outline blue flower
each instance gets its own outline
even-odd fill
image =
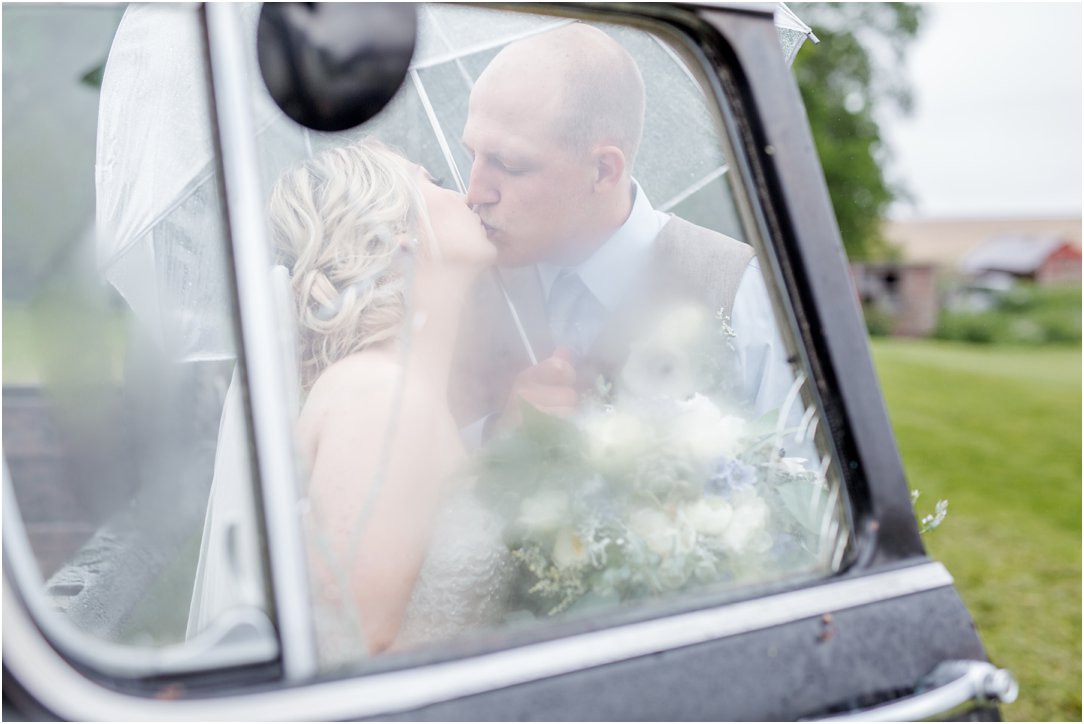
[[[790,556],[799,553],[801,549],[799,540],[792,533],[782,532],[775,536],[774,541],[774,552],[777,556],[782,557]]]
[[[706,487],[709,492],[720,494],[751,489],[757,483],[756,469],[733,458],[721,457],[716,462]]]

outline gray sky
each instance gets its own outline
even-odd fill
[[[891,215],[896,218],[1003,217],[1081,214],[1081,61],[1081,5],[1073,3],[951,4],[928,4],[924,30],[913,46],[906,66],[915,91],[916,109],[911,119],[884,119],[882,127],[896,157],[889,177],[901,178],[915,197],[916,205],[896,207]]]

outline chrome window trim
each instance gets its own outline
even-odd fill
[[[125,645],[101,639],[82,630],[64,615],[56,615],[32,549],[10,475],[5,455],[2,466],[3,508],[4,587],[15,586],[27,608],[37,612],[36,626],[60,651],[84,665],[111,676],[130,678],[195,672],[272,660],[279,655],[278,642],[271,626],[263,612],[232,612],[222,618],[222,624],[189,641],[154,648]],[[235,623],[247,624],[247,630],[255,633],[246,639],[235,638],[228,646],[215,646],[216,640]],[[3,664],[10,664],[6,647]]]
[[[254,117],[248,101],[249,82],[245,72],[248,64],[236,5],[207,3],[205,9],[214,103],[226,194],[227,215],[235,266],[245,378],[248,384],[252,432],[255,444],[275,613],[285,677],[289,682],[311,678],[317,670],[316,652],[303,537],[298,505],[299,495],[294,434],[291,423],[296,413],[290,408],[285,366],[276,337],[275,303],[268,269],[272,268],[260,184],[250,170],[259,168]]]
[[[100,686],[74,669],[52,649],[38,631],[9,584],[8,562],[5,555],[3,602],[5,613],[3,646],[5,666],[27,691],[58,716],[78,720],[250,719],[263,720],[333,720],[374,716],[393,713],[696,644],[705,643],[953,585],[953,578],[941,563],[929,561],[896,570],[824,583],[806,588],[704,610],[612,628],[440,664],[290,688],[200,700],[161,701],[123,694]]]

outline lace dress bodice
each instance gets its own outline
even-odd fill
[[[447,502],[438,518],[428,555],[416,583],[397,642],[398,645],[407,646],[450,637],[467,630],[494,624],[503,616],[514,564],[502,540],[500,522],[496,515],[480,504],[472,491],[462,491],[454,494]]]
[[[502,540],[500,519],[480,502],[472,491],[462,490],[451,494],[437,515],[428,553],[420,571],[395,644],[396,649],[412,647],[453,637],[470,630],[495,625],[503,616],[514,572],[514,563]],[[322,667],[326,669],[362,659],[369,655],[355,624],[344,619],[342,610],[333,604],[317,601],[315,605],[317,635]]]

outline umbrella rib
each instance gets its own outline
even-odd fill
[[[658,207],[662,211],[668,211],[702,189],[713,181],[723,176],[730,168],[725,164],[712,171],[691,186],[686,189]]]
[[[435,135],[439,145],[460,192],[465,194],[466,188],[458,168],[451,153],[451,149],[417,70],[411,69],[410,75],[420,98],[421,103]],[[519,336],[532,365],[537,364],[537,357],[530,342],[525,329],[505,285],[498,269],[494,267],[492,271],[494,279],[508,307]]]
[[[120,257],[124,256],[128,250],[181,205],[188,200],[193,192],[218,173],[217,156],[213,153],[211,159],[207,162],[199,173],[195,174],[189,182],[183,186],[174,200],[135,232],[129,236],[129,240],[119,247],[110,259],[106,263],[99,266],[99,270],[104,273],[111,269]],[[257,138],[276,121],[276,117],[269,117],[260,123],[256,130]],[[311,141],[306,129],[305,138],[310,157],[312,153]],[[286,117],[281,112],[279,117]]]
[[[505,36],[498,40],[487,40],[434,56],[411,65],[411,70],[427,68],[443,64],[452,60],[503,46],[512,42],[533,36],[577,21],[570,19],[563,19],[536,28]]]
[[[778,28],[787,29],[799,32],[803,34],[815,44],[821,43],[810,26],[803,21],[796,13],[787,6],[785,2],[778,2],[776,5],[776,12],[773,17],[775,23]]]
[[[314,156],[314,152],[310,130],[306,127],[302,129],[303,133],[303,137],[305,144],[306,151],[309,158],[311,158]]]
[[[463,78],[468,88],[473,89],[474,80],[467,71],[465,66],[462,61],[462,56],[455,56],[454,62],[460,74]],[[428,6],[424,6],[429,15],[435,29],[448,48],[452,48],[453,44],[448,37],[443,26],[432,17],[432,13]]]
[[[703,93],[703,90],[700,83],[687,65],[670,45],[654,34],[649,33],[649,35],[670,57],[682,70],[695,87]]]
[[[412,69],[410,75],[417,91],[425,113],[428,119],[449,169],[453,175],[459,191],[465,194],[466,188],[453,156],[445,133],[436,116],[435,110],[426,91],[417,71]]]
[[[728,164],[723,164],[722,166],[712,171],[700,180],[659,206],[660,211],[668,211],[685,200],[728,171]],[[698,90],[703,94],[703,88],[691,70],[678,54],[670,45],[654,34],[649,35],[681,69]]]
[[[201,186],[216,174],[214,163],[209,162],[203,172],[193,177],[191,181],[183,187],[181,192],[175,200],[135,233],[130,235],[129,240],[120,247],[105,264],[98,267],[102,273],[107,273],[130,249],[156,226],[190,197],[193,191]]]

